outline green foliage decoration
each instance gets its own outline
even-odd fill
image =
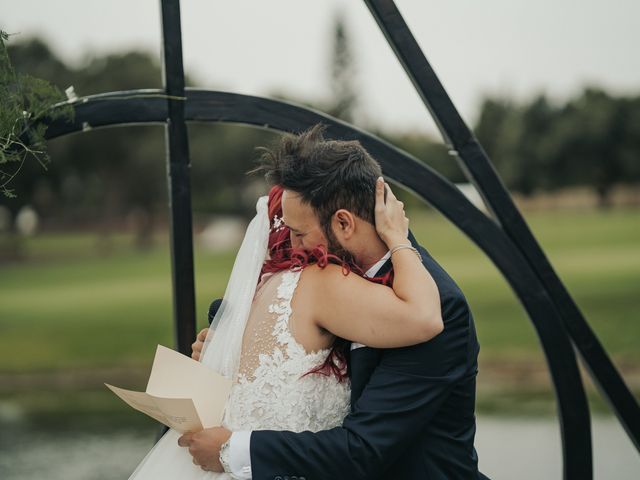
[[[48,125],[41,120],[72,119],[74,112],[70,104],[56,105],[65,100],[65,96],[58,88],[46,81],[29,75],[16,73],[12,67],[5,43],[9,40],[9,34],[0,29],[0,97],[2,101],[0,105],[0,190],[6,197],[16,198],[15,191],[9,188],[11,183],[16,177],[26,161],[35,160],[46,170],[50,159],[48,155],[44,135]]]

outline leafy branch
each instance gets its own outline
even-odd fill
[[[44,80],[29,75],[16,73],[11,64],[5,42],[9,41],[9,35],[0,29],[0,97],[3,101],[0,105],[0,190],[6,197],[15,198],[16,194],[9,187],[27,161],[35,160],[46,170],[50,159],[48,155],[44,136],[49,122],[59,119],[73,119],[74,112],[71,104],[54,108],[54,105],[66,99],[65,95],[55,86]]]

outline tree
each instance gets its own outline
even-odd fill
[[[562,110],[552,135],[554,172],[563,180],[561,184],[579,184],[592,186],[597,193],[600,207],[609,206],[611,190],[616,183],[638,181],[638,159],[640,151],[637,135],[639,131],[640,113],[638,100],[612,97],[600,89],[588,88],[579,96],[568,102]]]
[[[46,127],[41,121],[46,118],[72,117],[71,107],[53,110],[52,106],[65,98],[60,90],[43,79],[14,71],[5,42],[9,39],[9,35],[0,30],[0,95],[2,102],[0,109],[0,190],[7,198],[16,198],[14,190],[8,188],[24,178],[24,172],[19,178],[18,175],[28,161],[35,160],[46,170],[49,159],[44,139]]]
[[[47,147],[54,161],[49,164],[47,172],[39,171],[28,165],[15,188],[21,193],[18,198],[1,200],[15,214],[24,204],[32,204],[44,218],[55,217],[60,221],[69,221],[75,223],[102,223],[104,233],[108,233],[114,220],[135,210],[140,213],[138,245],[149,244],[149,219],[153,218],[156,207],[166,196],[163,131],[161,127],[124,127],[86,132],[48,142]],[[84,66],[77,69],[69,68],[40,39],[28,39],[11,46],[9,51],[22,75],[33,72],[56,85],[56,92],[73,85],[77,94],[82,95],[135,88],[161,87],[161,73],[159,63],[145,52],[130,52],[91,58]],[[57,101],[66,98],[61,92]],[[140,187],[144,178],[144,188]]]
[[[515,115],[515,108],[513,104],[505,99],[488,97],[483,100],[480,110],[480,114],[474,130],[475,135],[494,165],[498,171],[502,171],[504,160],[504,134],[507,128],[508,123]]]
[[[326,110],[327,113],[348,122],[353,122],[354,113],[357,103],[357,96],[354,81],[356,73],[355,65],[344,18],[340,13],[334,19],[332,52],[330,72],[331,72],[330,82],[332,98]]]

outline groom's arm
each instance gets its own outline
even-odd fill
[[[327,479],[345,478],[356,479],[369,479],[381,475],[410,445],[412,440],[424,430],[447,398],[452,387],[468,373],[467,341],[469,328],[468,317],[462,310],[467,310],[465,301],[457,318],[450,318],[448,329],[430,342],[407,348],[387,350],[351,413],[345,419],[341,427],[316,433],[307,432],[255,431],[251,434],[250,451],[252,478],[256,480],[270,479],[283,475]]]

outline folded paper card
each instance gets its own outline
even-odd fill
[[[164,346],[158,345],[147,387],[146,392],[130,391],[104,383],[110,389],[126,403],[135,409],[182,433],[220,425],[232,382],[201,363]]]

